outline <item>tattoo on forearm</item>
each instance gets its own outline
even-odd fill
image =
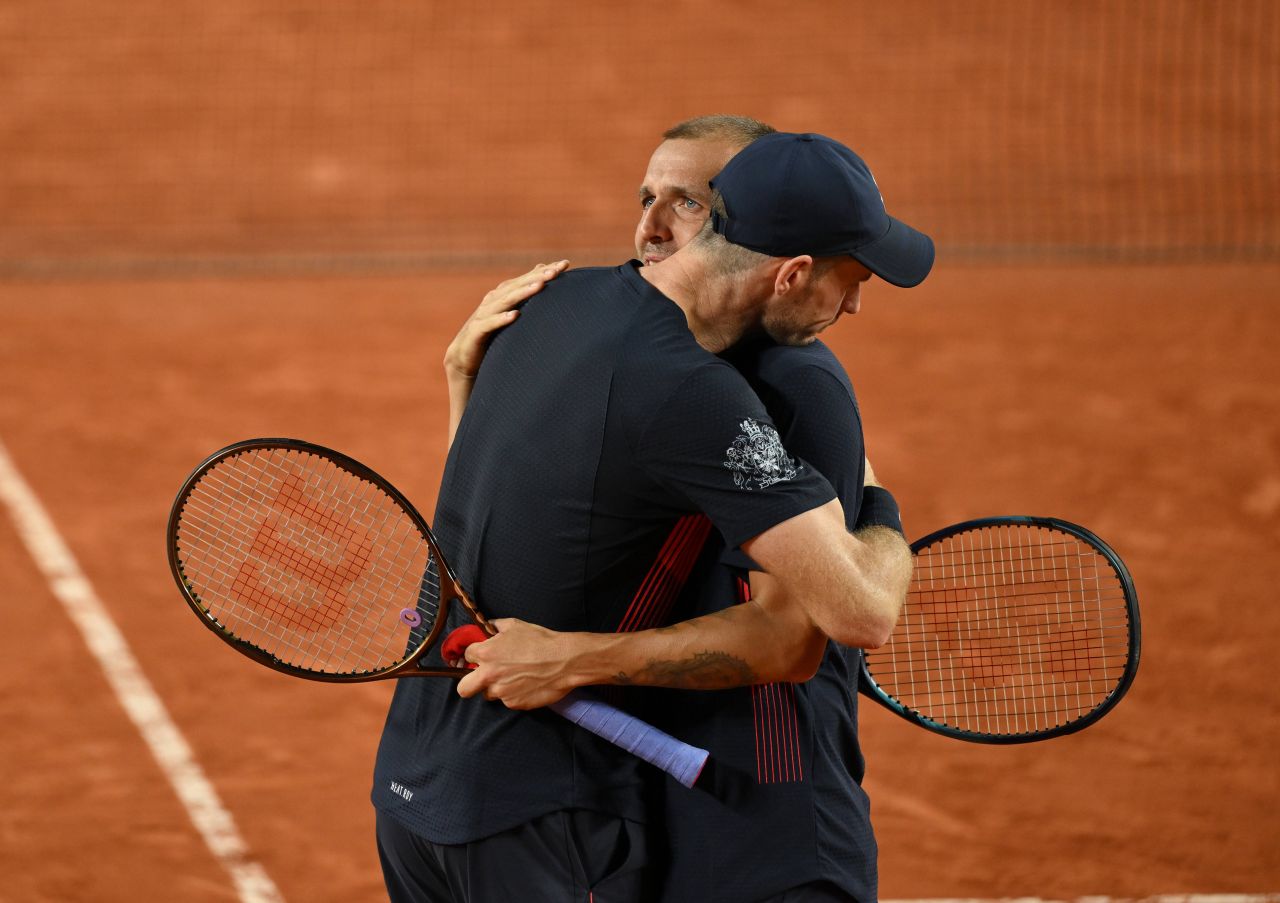
[[[747,685],[757,682],[755,673],[748,663],[741,659],[722,652],[704,651],[682,661],[650,660],[642,670],[631,675],[621,672],[615,675],[616,682],[624,685],[635,684],[691,689],[717,689]]]

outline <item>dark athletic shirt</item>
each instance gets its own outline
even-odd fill
[[[444,555],[490,617],[517,617],[561,631],[610,631],[619,627],[650,563],[679,517],[705,511],[729,548],[835,497],[830,484],[810,466],[787,455],[762,403],[736,369],[698,346],[680,309],[641,278],[635,261],[617,268],[575,270],[555,279],[492,344],[448,456],[433,524]],[[644,821],[641,762],[548,711],[515,712],[483,699],[461,700],[449,680],[427,678],[398,680],[378,752],[372,796],[374,805],[429,841],[454,844],[486,837],[557,809],[586,808]]]
[[[830,642],[816,677],[803,684],[780,683],[723,691],[655,691],[644,710],[649,720],[685,740],[708,749],[716,760],[730,765],[746,776],[746,794],[728,805],[665,780],[660,789],[672,858],[662,900],[669,903],[715,900],[753,901],[811,882],[829,880],[860,901],[877,900],[876,845],[870,822],[868,800],[860,785],[864,769],[857,737],[856,677],[861,652]],[[864,447],[860,417],[851,383],[836,357],[821,342],[798,348],[760,342],[741,345],[723,356],[742,372],[765,403],[789,450],[820,470],[835,486],[852,529],[860,505],[864,472]],[[673,623],[740,603],[751,563],[713,535],[670,617]]]

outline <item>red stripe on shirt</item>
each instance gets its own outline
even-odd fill
[[[755,734],[758,784],[803,781],[803,766],[801,758],[795,684],[787,681],[751,686]],[[738,595],[741,603],[751,599],[749,582],[741,576],[738,580]]]
[[[711,528],[711,522],[703,515],[687,515],[678,520],[659,552],[657,558],[642,582],[618,627],[618,632],[631,632],[664,623],[681,589],[691,573]]]

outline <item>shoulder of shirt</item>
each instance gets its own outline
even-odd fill
[[[659,304],[646,302],[656,300],[646,295],[623,270],[627,265],[619,267],[600,266],[571,269],[560,275],[520,306],[523,314],[539,323],[543,330],[562,330],[578,341],[607,342],[625,349],[627,335],[632,329],[643,328],[665,322],[683,324],[683,316],[675,317]]]
[[[573,292],[593,293],[598,292],[613,293],[617,291],[620,285],[628,285],[630,281],[624,272],[626,265],[618,266],[594,266],[570,268],[546,284],[541,292],[532,297],[536,298],[541,294]]]
[[[627,301],[633,305],[634,315],[627,318],[630,327],[639,330],[624,357],[648,376],[658,375],[661,381],[673,378],[680,382],[689,374],[704,367],[735,369],[699,345],[689,328],[685,315],[676,303],[644,280],[633,261],[610,269],[628,295]],[[670,372],[654,371],[659,360],[662,368],[670,368]]]
[[[840,362],[827,346],[816,342],[804,346],[785,346],[769,343],[726,358],[758,391],[774,393],[790,399],[795,403],[810,403],[817,400],[813,395],[815,391],[825,397],[854,399],[855,395],[851,380]]]
[[[788,346],[776,344],[770,344],[762,348],[756,356],[755,365],[760,370],[775,370],[784,371],[810,368],[819,369],[833,374],[848,382],[848,376],[846,370],[831,349],[819,340],[803,346]]]

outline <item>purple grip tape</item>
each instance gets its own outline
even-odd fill
[[[597,699],[590,698],[575,691],[550,706],[552,710],[581,727],[609,741],[666,772],[685,787],[692,787],[697,780],[709,756],[708,752],[679,740],[635,717]]]

